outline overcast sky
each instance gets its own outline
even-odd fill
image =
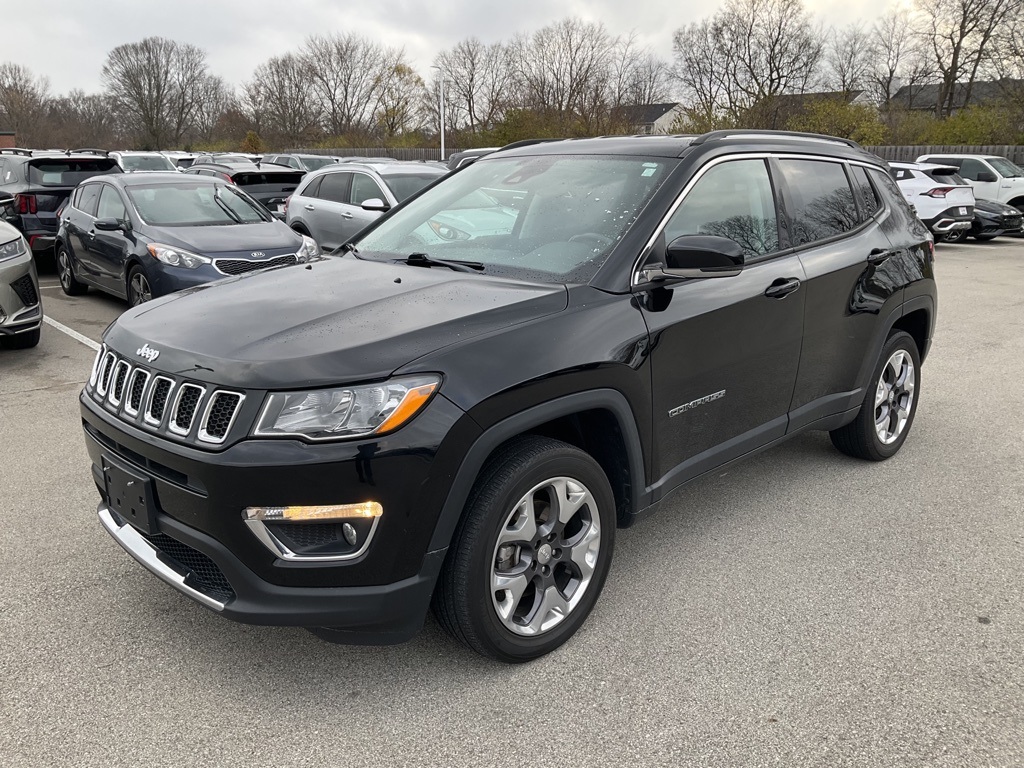
[[[602,23],[615,34],[633,31],[663,59],[671,59],[671,32],[684,24],[711,14],[724,0],[701,2],[670,2],[666,0],[372,0],[130,0],[46,0],[42,2],[5,3],[2,16],[3,42],[0,59],[17,62],[49,78],[53,94],[79,88],[92,92],[101,89],[100,73],[108,50],[156,34],[206,49],[211,71],[235,86],[248,79],[256,66],[269,57],[297,49],[308,35],[352,31],[392,46],[404,47],[417,70],[426,78],[435,54],[472,35],[487,43],[510,39],[517,31],[527,33],[570,15]],[[805,6],[823,21],[835,25],[872,20],[890,4],[890,0],[805,0]]]

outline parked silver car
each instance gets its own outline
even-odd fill
[[[21,231],[0,220],[0,348],[22,349],[36,346],[39,342],[42,317],[42,310],[36,268],[31,251]],[[0,205],[5,205],[8,198],[3,198]]]
[[[333,165],[307,175],[295,193],[288,200],[286,222],[299,233],[313,237],[325,251],[333,250],[344,243],[383,213],[446,174],[446,169],[425,163],[397,162]]]

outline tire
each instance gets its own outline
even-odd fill
[[[975,239],[979,241],[990,241],[996,239],[999,235],[975,235]]]
[[[127,292],[127,301],[132,308],[152,299],[152,290],[145,274],[141,267],[136,265],[130,268],[126,284]]]
[[[62,290],[66,295],[73,296],[79,296],[87,293],[89,287],[77,280],[74,274],[71,257],[65,245],[61,245],[57,247],[56,258],[56,265],[58,276]]]
[[[470,493],[464,513],[456,531],[434,595],[433,610],[442,626],[459,641],[482,655],[505,662],[521,663],[543,656],[565,643],[583,624],[600,595],[613,555],[616,518],[614,495],[603,470],[591,456],[564,442],[528,434],[511,440],[487,462]],[[545,518],[551,511],[551,502],[560,497],[566,501],[567,522]]]
[[[968,230],[957,230],[944,234],[942,237],[942,241],[948,243],[957,243],[964,242],[967,238]]]
[[[38,345],[41,335],[41,327],[32,331],[21,333],[15,335],[0,337],[0,346],[6,349],[25,349],[32,348]]]
[[[916,343],[910,335],[902,331],[893,331],[888,338],[871,379],[872,384],[868,389],[857,417],[853,422],[829,433],[833,443],[841,452],[854,457],[874,461],[881,461],[889,458],[899,451],[911,430],[920,395],[921,365]],[[905,366],[909,363],[909,371]]]

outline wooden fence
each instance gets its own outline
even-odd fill
[[[952,146],[867,146],[866,149],[888,161],[913,162],[919,156],[931,154],[960,154],[993,155],[1006,157],[1018,165],[1024,165],[1024,146],[1020,145]]]
[[[399,160],[430,160],[435,161],[440,160],[440,150],[435,148],[359,148],[343,147],[345,148],[301,148],[287,150],[291,153],[325,155],[344,157],[384,157]],[[446,147],[445,152],[446,156],[454,152],[460,151],[459,149]]]

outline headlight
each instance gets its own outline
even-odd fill
[[[295,436],[317,441],[343,439],[390,432],[405,424],[421,411],[440,384],[440,377],[433,375],[420,375],[394,379],[384,383],[332,389],[290,393],[273,393],[269,395],[253,434],[261,437]]]
[[[472,237],[467,233],[455,227],[450,226],[431,219],[428,223],[429,227],[440,237],[445,240],[456,241],[468,240]]]
[[[317,242],[312,238],[302,234],[302,244],[297,253],[299,263],[310,261],[321,255],[321,250]]]
[[[148,246],[149,253],[163,263],[172,266],[194,269],[204,264],[211,264],[212,260],[210,258],[170,246],[155,243]]]
[[[25,241],[22,237],[21,237],[6,243],[0,244],[0,261],[18,256],[23,255],[27,252]]]

